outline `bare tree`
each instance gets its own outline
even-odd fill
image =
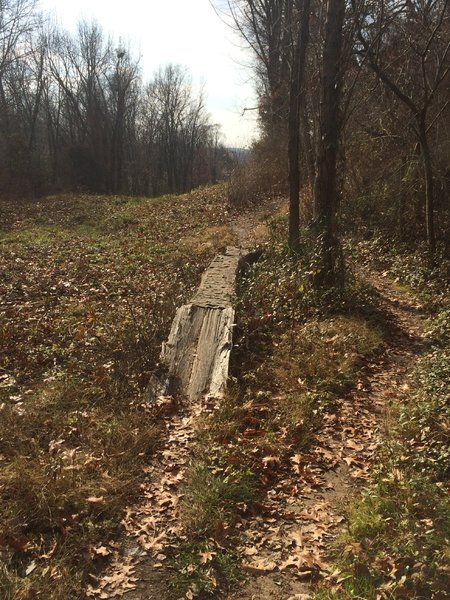
[[[21,46],[24,34],[33,30],[37,23],[37,17],[35,9],[36,5],[36,0],[0,0],[0,75],[4,73],[5,69],[11,62],[15,61],[22,52],[26,54],[27,50]]]
[[[413,0],[402,3],[397,3],[390,0],[381,0],[375,13],[370,5],[359,30],[360,55],[366,58],[369,65],[389,91],[408,109],[411,118],[410,123],[419,145],[423,166],[425,186],[426,227],[429,250],[432,260],[436,250],[435,217],[435,198],[432,154],[428,137],[433,124],[448,104],[448,100],[430,119],[430,113],[438,97],[439,90],[444,82],[448,79],[450,71],[450,41],[445,35],[449,30],[449,0],[431,0],[427,2]]]
[[[206,117],[203,92],[195,96],[192,92],[192,85],[185,69],[175,65],[169,65],[157,73],[154,80],[148,88],[147,93],[155,115],[151,121],[157,123],[154,129],[157,139],[157,144],[161,150],[161,162],[167,182],[167,188],[170,193],[186,191],[192,187],[194,160],[197,148],[208,140],[209,123]]]
[[[252,50],[255,58],[255,71],[260,102],[260,117],[269,135],[280,135],[280,127],[283,128],[286,122],[288,112],[289,64],[291,53],[290,49],[292,44],[291,24],[293,0],[227,0],[228,13],[231,18],[235,28]]]
[[[318,255],[319,259],[318,272],[315,278],[316,284],[320,287],[332,287],[336,282],[336,214],[338,202],[337,174],[336,168],[341,125],[340,108],[343,80],[343,64],[342,59],[343,37],[343,28],[345,12],[345,0],[328,0],[326,6],[326,15],[323,54],[322,61],[322,74],[320,98],[319,136],[317,150],[316,178],[314,184],[314,228],[318,243]]]
[[[292,17],[291,65],[289,99],[289,133],[288,152],[289,174],[289,245],[292,251],[298,252],[300,245],[299,231],[300,223],[300,209],[299,205],[300,185],[300,133],[301,123],[300,112],[301,106],[305,104],[304,93],[304,82],[306,55],[309,42],[310,0],[296,1],[294,8],[295,13]]]
[[[218,166],[218,140],[211,135],[211,125],[206,111],[203,91],[193,93],[191,81],[186,70],[172,65],[160,70],[150,85],[143,89],[138,62],[129,51],[108,38],[97,23],[81,22],[74,36],[53,26],[42,28],[32,0],[0,0],[0,169],[0,190],[12,193],[38,195],[48,190],[79,189],[97,193],[137,193],[182,192],[219,176],[217,170],[213,173],[209,160]]]
[[[130,59],[130,54],[124,49],[119,47],[116,52],[116,61],[113,73],[109,80],[110,96],[110,109],[112,113],[111,155],[110,168],[110,181],[109,188],[114,194],[124,190],[124,156],[126,139],[134,128],[134,123],[138,94],[138,65]]]
[[[32,90],[33,86],[30,82],[33,70],[27,67],[25,60],[29,58],[33,59],[33,50],[30,44],[30,38],[29,33],[38,25],[38,19],[35,12],[35,2],[31,0],[0,0],[0,128],[2,135],[0,146],[1,164],[0,185],[9,191],[14,187],[17,180],[27,180],[28,171],[26,165],[29,155],[31,139],[27,136],[17,112],[22,110],[22,117],[26,116],[31,117],[35,129],[37,111],[36,107],[30,109],[30,103],[26,106],[24,91],[19,85],[20,79],[28,89]]]

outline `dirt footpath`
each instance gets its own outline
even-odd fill
[[[360,272],[358,276],[369,282],[378,294],[381,308],[390,323],[390,332],[383,352],[365,366],[353,391],[338,400],[336,411],[325,416],[323,426],[306,453],[295,455],[289,469],[281,469],[262,502],[259,514],[244,518],[240,524],[241,544],[237,551],[243,558],[242,566],[245,577],[238,590],[227,597],[233,600],[304,600],[311,598],[314,582],[325,577],[332,581],[338,576],[331,566],[333,542],[345,527],[346,508],[360,487],[366,484],[380,444],[390,408],[408,388],[408,376],[426,345],[420,306],[411,297],[398,291],[382,277]],[[126,532],[109,572],[93,580],[87,595],[96,598],[109,598],[122,596],[128,600],[163,600],[169,598],[167,560],[178,543],[186,539],[180,520],[179,508],[198,417],[212,408],[202,399],[179,407],[171,398],[159,398],[158,402],[166,433],[163,441],[146,471],[146,479],[141,487],[141,503],[129,507],[122,521]],[[234,221],[233,228],[241,246],[252,244],[263,228],[261,221],[275,206],[261,208]]]

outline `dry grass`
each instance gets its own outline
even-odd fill
[[[295,326],[283,335],[277,343],[277,351],[273,358],[275,378],[282,382],[284,389],[308,389],[311,385],[331,389],[337,384],[340,386],[347,381],[351,385],[362,358],[379,348],[382,340],[381,331],[373,324],[359,316],[338,315],[322,320],[311,320],[302,326]]]
[[[218,226],[206,227],[201,233],[191,237],[186,237],[182,242],[187,254],[198,254],[199,252],[212,251],[215,253],[223,252],[227,246],[235,245],[235,238],[231,229],[228,225]]]
[[[0,597],[9,600],[29,600],[36,597],[57,600],[81,598],[86,576],[105,561],[92,550],[98,544],[108,545],[118,530],[123,509],[138,491],[140,478],[158,440],[157,414],[141,400],[149,378],[158,365],[160,345],[168,330],[176,307],[188,298],[215,251],[219,231],[225,234],[224,192],[218,187],[176,198],[138,199],[119,197],[56,196],[33,203],[1,204],[4,227],[0,236],[0,511],[1,522],[0,539]],[[202,240],[187,252],[184,240]],[[201,243],[205,235],[215,243]]]

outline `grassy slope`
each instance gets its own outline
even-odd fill
[[[177,198],[133,199],[123,197],[57,196],[29,204],[1,202],[2,229],[0,233],[0,514],[0,597],[7,599],[44,598],[61,599],[78,598],[86,573],[104,560],[105,546],[118,527],[121,512],[130,496],[136,492],[143,464],[147,461],[158,438],[157,417],[141,398],[151,372],[156,368],[161,341],[167,334],[176,306],[187,299],[212,255],[230,239],[222,190],[217,187]]]
[[[175,308],[187,297],[213,252],[229,238],[219,187],[178,199],[134,200],[124,198],[54,197],[35,205],[6,207],[0,245],[1,279],[0,450],[3,528],[0,537],[0,594],[6,598],[77,598],[85,574],[103,562],[122,510],[139,481],[141,469],[158,438],[157,417],[140,399],[151,371],[156,368],[160,342],[166,334]],[[285,219],[275,219],[272,224],[273,242],[264,261],[251,271],[242,284],[238,348],[234,367],[235,385],[222,407],[199,430],[198,459],[186,489],[184,518],[191,540],[177,558],[174,586],[178,595],[192,589],[214,596],[238,578],[232,540],[241,514],[258,509],[258,495],[282,467],[292,449],[306,450],[312,433],[320,429],[322,417],[333,409],[333,400],[354,385],[365,357],[378,350],[382,339],[375,302],[365,289],[354,287],[339,297],[320,299],[307,287],[311,264],[292,270],[283,247]],[[448,313],[440,287],[434,290],[429,304],[440,307],[430,326],[435,346],[423,363],[405,409],[400,409],[391,433],[395,450],[350,516],[349,537],[342,543],[348,548],[345,579],[336,590],[319,591],[319,598],[376,598],[376,587],[384,584],[386,597],[411,593],[410,582],[415,581],[415,593],[438,598],[445,577],[444,526],[449,503],[440,491],[447,480],[443,467],[448,457],[448,407],[443,384],[448,372]],[[395,263],[395,277],[412,272],[408,261],[401,264],[393,257],[384,258],[383,270]],[[368,249],[367,256],[380,256],[379,249]]]

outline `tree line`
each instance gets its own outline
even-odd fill
[[[123,193],[153,195],[185,192],[196,186],[216,180],[229,159],[225,150],[220,144],[217,125],[212,124],[206,111],[203,91],[195,92],[188,71],[177,64],[161,67],[150,82],[143,83],[139,61],[125,45],[116,43],[94,22],[80,22],[76,35],[72,35],[51,24],[37,11],[35,0],[0,0],[0,193],[37,196],[54,191],[67,190],[84,190],[94,193]]]
[[[450,13],[448,0],[226,0],[215,4],[217,10],[225,13],[253,53],[262,137],[255,150],[262,156],[279,157],[279,175],[288,183],[287,190],[290,197],[289,244],[294,253],[299,251],[301,226],[307,225],[316,237],[316,249],[319,265],[318,285],[334,285],[338,277],[340,256],[339,234],[343,227],[365,229],[367,235],[376,227],[405,239],[426,239],[432,264],[438,247],[449,251],[450,237]],[[299,203],[300,191],[310,189],[311,194],[303,194]]]

